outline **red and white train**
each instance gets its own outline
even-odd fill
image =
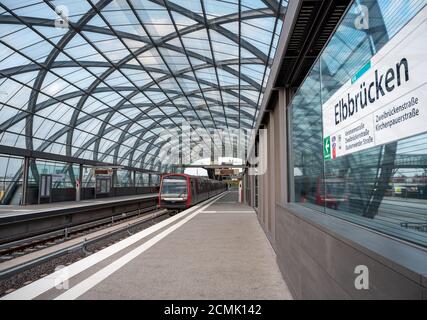
[[[227,190],[227,184],[221,181],[209,179],[205,177],[196,176],[192,176],[185,174],[178,174],[172,173],[170,174],[166,174],[161,177],[159,196],[159,205],[161,208],[174,209],[186,209],[202,201],[206,200]]]

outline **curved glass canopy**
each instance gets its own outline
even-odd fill
[[[76,0],[47,1],[30,0],[2,0],[0,6],[0,145],[16,147],[152,170],[167,171],[161,165],[159,150],[166,141],[164,133],[186,125],[194,129],[202,128],[210,132],[220,129],[251,129],[255,121],[274,55],[287,2],[283,0]]]

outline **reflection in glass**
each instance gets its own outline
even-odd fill
[[[423,245],[427,245],[427,133],[384,145],[357,152],[333,160],[324,160],[322,117],[322,105],[364,66],[393,37],[427,4],[425,0],[406,1],[362,0],[354,3],[350,9],[306,79],[293,99],[290,110],[294,179],[294,201],[308,207]],[[360,4],[369,7],[370,25],[368,31],[354,28],[354,17],[360,14]]]

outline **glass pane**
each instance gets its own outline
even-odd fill
[[[317,210],[420,244],[427,245],[427,128],[424,121],[416,119],[423,117],[419,104],[425,94],[425,63],[416,57],[427,55],[425,47],[417,38],[425,37],[422,30],[427,20],[427,0],[407,1],[364,0],[353,4],[312,70],[293,99],[290,111],[294,180],[294,201]],[[354,17],[362,14],[366,8],[369,15],[369,26],[354,24]]]

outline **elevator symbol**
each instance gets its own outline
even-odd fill
[[[337,140],[336,136],[333,136],[332,139],[332,159],[335,159],[337,154],[336,155]]]

